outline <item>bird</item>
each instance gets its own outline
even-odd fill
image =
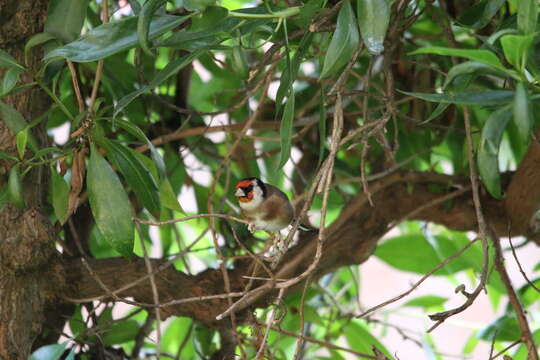
[[[251,233],[256,230],[262,230],[271,233],[277,233],[282,229],[288,226],[294,218],[294,209],[287,195],[275,186],[265,183],[260,179],[256,177],[249,177],[239,181],[236,186],[235,196],[237,197],[242,215],[249,221],[248,229]]]

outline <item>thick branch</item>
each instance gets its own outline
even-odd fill
[[[321,276],[342,266],[362,263],[372,254],[377,243],[388,230],[391,224],[402,219],[424,204],[432,202],[436,205],[415,214],[415,219],[439,223],[456,230],[475,230],[477,226],[470,193],[465,193],[447,203],[439,204],[433,201],[456,190],[449,188],[449,184],[460,185],[467,180],[434,173],[400,172],[388,176],[369,186],[376,207],[371,207],[363,194],[356,196],[343,210],[339,218],[329,227],[320,262],[315,275]],[[182,299],[225,293],[221,272],[217,270],[208,270],[195,276],[189,276],[168,267],[155,277],[161,303]],[[148,275],[143,260],[130,261],[118,258],[112,259],[93,260],[89,264],[96,274],[110,290],[115,290]],[[225,297],[182,303],[162,308],[163,316],[177,315],[188,316],[214,327],[221,327],[214,318],[229,307]],[[107,294],[80,261],[74,261],[67,266],[67,283],[78,285],[66,290],[68,298],[84,298],[101,296]],[[278,269],[277,278],[291,278],[298,275],[311,264],[316,248],[316,237],[312,237],[289,250]],[[503,203],[486,198],[487,217],[503,235],[506,230]],[[138,302],[151,304],[153,300],[149,282],[147,279],[117,295],[125,297],[132,297]],[[242,276],[251,275],[249,263],[244,261],[235,263],[235,268],[229,272],[233,292],[242,292],[247,282]],[[272,299],[272,287],[268,287],[249,302],[243,305],[239,310],[268,304]],[[154,260],[152,268],[157,268],[162,264],[162,260]],[[249,316],[249,312],[240,313],[239,322]],[[441,192],[434,192],[432,188],[439,188]],[[265,277],[265,272],[257,275]]]

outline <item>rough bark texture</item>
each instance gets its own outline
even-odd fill
[[[41,210],[47,186],[46,180],[48,176],[43,168],[36,168],[28,173],[23,183],[26,208],[18,209],[9,205],[4,207],[0,214],[0,359],[27,359],[35,339],[41,333],[45,318],[46,304],[55,297],[52,285],[61,283],[54,280],[55,260],[54,238],[49,221],[42,215]],[[0,0],[0,47],[22,63],[24,44],[33,35],[42,31],[48,0]],[[47,107],[48,98],[39,90],[33,89],[2,99],[14,107],[29,121],[42,114]],[[15,135],[6,127],[5,122],[0,121],[0,150],[16,155]],[[0,187],[5,185],[9,171],[13,164],[7,161],[0,161]],[[34,54],[29,57],[29,69],[37,69],[42,54]],[[43,145],[46,138],[43,128],[36,127],[33,134]],[[24,74],[21,78],[21,82],[30,82],[30,75]],[[4,75],[0,69],[0,76]]]

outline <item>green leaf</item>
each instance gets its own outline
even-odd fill
[[[162,205],[169,209],[183,213],[185,213],[178,201],[176,194],[175,194],[169,181],[167,178],[163,178],[160,183],[159,190],[160,198]]]
[[[472,333],[472,334],[467,341],[464,346],[462,352],[463,354],[467,354],[467,355],[472,353],[478,344],[479,342],[478,335],[477,337],[476,331]]]
[[[391,266],[401,270],[422,274],[424,274],[428,272],[462,247],[447,238],[443,236],[433,236],[432,243],[422,234],[408,234],[388,239],[376,249],[375,255]],[[465,253],[471,253],[475,250],[469,248],[458,258],[454,259],[443,268],[434,273],[437,275],[445,275],[457,272],[472,267],[470,263],[464,259]]]
[[[16,161],[18,160],[17,157],[15,157],[3,151],[0,151],[0,159],[10,160],[12,161]]]
[[[361,35],[365,45],[369,52],[374,55],[378,55],[382,53],[384,49],[384,41],[390,19],[390,0],[357,0],[357,17]]]
[[[184,3],[185,8],[190,11],[203,11],[208,7],[212,6],[216,4],[216,0],[185,0]]]
[[[17,164],[11,168],[8,181],[8,198],[11,203],[20,209],[25,208],[25,203],[23,195],[22,178],[19,169],[19,165]]]
[[[161,206],[160,204],[158,188],[156,183],[150,172],[140,160],[134,155],[132,150],[117,142],[105,139],[102,139],[103,145],[108,151],[108,154],[113,162],[122,173],[125,180],[133,190],[144,207],[153,215],[158,219]]]
[[[370,354],[372,353],[372,346],[376,346],[378,350],[382,351],[389,359],[393,359],[393,358],[386,348],[369,332],[368,327],[361,321],[357,320],[353,320],[340,332],[344,334],[350,347],[354,350],[365,353]]]
[[[345,2],[342,6],[339,13],[335,30],[325,56],[323,68],[320,77],[322,79],[330,76],[343,67],[350,59],[356,49],[358,48],[359,40],[358,28],[350,2]]]
[[[291,65],[290,72],[286,71],[283,72],[280,80],[280,85],[276,94],[276,100],[275,102],[278,107],[280,107],[292,84],[296,80],[299,69],[303,59],[307,52],[313,38],[313,33],[309,32],[302,37],[299,45],[297,50],[294,55],[291,61]],[[275,111],[278,113],[280,111]]]
[[[500,40],[503,50],[505,57],[512,66],[522,72],[525,68],[529,51],[533,44],[535,37],[535,33],[527,36],[519,35],[507,35],[503,36]]]
[[[503,133],[511,117],[511,112],[509,106],[498,109],[491,114],[486,121],[483,127],[477,157],[477,164],[480,176],[489,193],[494,197],[498,199],[502,198],[498,155]]]
[[[434,54],[438,55],[449,56],[462,57],[474,61],[486,64],[503,71],[507,71],[498,58],[493,52],[487,50],[475,49],[462,49],[452,48],[438,47],[427,47],[421,48],[410,53],[408,55],[430,54]]]
[[[475,29],[480,29],[487,25],[496,14],[499,10],[501,6],[505,3],[505,0],[483,0],[463,11],[463,15],[458,19],[458,22],[463,25]]]
[[[43,44],[51,40],[53,40],[57,38],[55,36],[51,34],[46,32],[42,32],[35,35],[30,38],[25,45],[24,52],[25,59],[27,58],[30,51],[33,47]]]
[[[404,306],[417,307],[429,308],[443,305],[448,299],[446,298],[441,297],[432,295],[428,295],[424,296],[421,296],[414,299],[410,300],[403,305]]]
[[[496,341],[515,341],[519,339],[521,332],[517,320],[513,314],[509,315],[507,314],[502,316],[482,330],[477,336],[481,339],[490,342],[495,338]]]
[[[526,143],[529,141],[531,134],[534,122],[534,118],[532,106],[527,89],[527,83],[519,82],[516,87],[515,95],[514,99],[513,108],[514,117],[513,118],[517,128],[520,138]]]
[[[504,71],[483,63],[472,61],[468,61],[456,65],[452,67],[448,73],[443,86],[445,88],[456,78],[460,76],[475,74],[478,75],[492,75],[504,78],[504,77],[509,76],[519,81],[519,77],[515,71],[509,70]]]
[[[124,256],[129,257],[132,253],[134,240],[133,211],[128,197],[117,175],[112,168],[100,154],[98,150],[92,145],[91,154],[87,170],[87,183],[90,206],[98,228],[104,237],[114,249]]]
[[[247,57],[245,52],[241,46],[234,46],[232,50],[232,67],[234,72],[242,79],[247,79],[249,72],[249,67],[247,61]]]
[[[56,344],[46,345],[41,347],[32,353],[29,360],[56,360],[60,359],[66,348],[69,343],[66,342],[62,344]]]
[[[199,56],[202,54],[202,50],[201,50],[184,56],[180,58],[174,60],[168,63],[166,67],[159,72],[150,82],[149,84],[133,92],[128,94],[119,100],[117,104],[115,109],[114,116],[116,117],[120,111],[121,111],[138,96],[145,92],[155,88],[170,77],[176,74],[183,68],[188,65]]]
[[[70,187],[66,180],[53,169],[51,169],[52,177],[52,203],[55,215],[59,221],[63,225],[67,221],[68,217],[68,208]]]
[[[294,118],[295,104],[295,97],[294,93],[291,88],[287,101],[285,105],[283,116],[281,120],[280,127],[280,141],[281,147],[279,161],[277,169],[281,169],[289,159],[292,146],[292,138]]]
[[[44,31],[67,43],[72,41],[79,37],[84,21],[89,2],[89,0],[50,0],[47,17],[44,27]]]
[[[26,128],[17,133],[16,138],[16,145],[18,153],[20,159],[23,159],[26,148],[26,146],[28,138],[28,128]]]
[[[409,92],[400,90],[396,90],[401,93],[419,98],[427,101],[450,104],[473,105],[499,105],[511,102],[514,97],[514,91],[496,90],[474,91],[462,91],[454,93],[450,92],[440,94],[438,93],[427,93]]]
[[[148,145],[153,159],[155,163],[159,173],[160,177],[164,178],[166,175],[165,164],[162,157],[154,146],[146,136],[142,130],[136,125],[129,122],[125,120],[119,119],[115,119],[115,124],[122,128],[137,138],[143,141]]]
[[[139,331],[139,323],[135,320],[127,320],[115,323],[111,325],[104,329],[104,333],[102,336],[103,346],[110,346],[124,343],[129,341],[133,341],[136,337]]]
[[[156,11],[159,8],[166,3],[166,0],[147,0],[144,4],[138,17],[137,28],[137,34],[140,46],[145,53],[153,57],[154,55],[150,49],[149,38],[149,31],[152,17]]]
[[[0,112],[2,119],[10,130],[15,134],[19,132],[25,128],[27,124],[26,120],[24,118],[16,109],[9,105],[1,101],[0,102]]]
[[[4,50],[0,49],[0,67],[14,68],[18,68],[21,70],[25,70],[25,68],[16,61],[11,55],[4,51]]]
[[[538,0],[519,0],[518,3],[517,26],[519,31],[524,35],[528,35],[536,32],[538,13]]]
[[[0,96],[4,96],[7,94],[14,88],[18,81],[21,73],[22,73],[22,70],[18,68],[9,68],[5,73],[2,82],[0,90]]]
[[[138,44],[138,39],[136,31],[137,27],[138,17],[129,17],[125,19],[98,26],[79,38],[79,39],[64,46],[56,49],[47,54],[43,60],[50,61],[57,58],[65,58],[75,62],[89,62],[102,59],[122,51],[132,48]],[[187,20],[191,16],[185,16],[181,17],[166,15],[158,15],[153,18],[150,24],[149,35],[149,39],[151,40],[156,38]]]

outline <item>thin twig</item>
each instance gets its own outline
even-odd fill
[[[72,82],[78,105],[79,110],[79,114],[80,113],[84,112],[84,101],[82,97],[80,88],[76,72],[76,70],[72,61],[68,59],[67,62],[68,68],[71,74]]]
[[[500,242],[500,238],[495,233],[492,228],[488,229],[495,251],[495,267],[500,276],[501,280],[505,286],[509,301],[516,315],[517,320],[521,333],[521,339],[527,347],[528,356],[527,360],[539,360],[539,357],[536,345],[535,346],[534,338],[530,329],[523,307],[512,285],[511,280],[504,265],[504,259]]]
[[[104,66],[104,60],[102,59],[98,61],[98,62],[93,85],[91,95],[89,102],[88,109],[89,114],[93,113],[94,109],[93,109],[99,88]],[[102,7],[102,20],[103,24],[107,24],[109,21],[108,0],[103,0]]]
[[[304,335],[305,327],[305,299],[310,282],[311,276],[305,282],[300,304],[300,311],[299,309],[300,317],[300,334]],[[300,360],[305,341],[303,338],[299,338],[297,342],[295,353],[293,357],[294,360]]]
[[[318,339],[306,336],[302,334],[297,334],[294,332],[283,329],[277,326],[271,326],[270,328],[275,331],[282,334],[300,339],[302,339],[307,342],[319,345],[329,349],[344,351],[349,353],[363,358],[372,359],[376,359],[376,357],[370,354],[360,352],[350,349],[346,348],[327,342],[322,341]],[[261,326],[264,324],[256,324]]]
[[[469,109],[465,105],[464,110],[464,119],[466,134],[470,176],[470,180],[472,188],[473,201],[478,225],[478,236],[482,242],[483,260],[482,269],[479,282],[477,286],[472,293],[461,292],[467,295],[467,300],[461,306],[442,312],[429,315],[430,319],[437,322],[428,330],[428,333],[432,331],[445,321],[447,318],[459,313],[470,307],[479,294],[485,286],[487,280],[489,264],[489,248],[487,236],[487,226],[482,211],[479,192],[479,186],[475,159],[473,151],[473,144],[471,130]]]
[[[223,214],[199,214],[197,215],[189,216],[181,218],[172,219],[164,221],[156,221],[146,220],[135,217],[132,219],[135,221],[142,224],[157,226],[162,226],[172,224],[174,223],[187,221],[199,218],[221,218],[246,224],[250,223],[246,220],[231,215]]]
[[[277,310],[282,300],[284,293],[285,289],[281,289],[272,309],[271,309],[267,320],[266,329],[260,346],[256,355],[255,360],[261,359],[264,354],[266,346],[266,342],[273,322],[275,318]]]
[[[399,300],[405,297],[411,293],[417,288],[428,278],[434,273],[439,270],[445,266],[453,260],[458,257],[466,250],[471,246],[479,240],[476,238],[471,241],[464,247],[447,258],[424,275],[406,291],[403,293],[366,310],[360,314],[355,317],[359,318],[364,317],[371,313],[375,311]]]
[[[512,238],[510,234],[510,225],[508,228],[508,236],[509,242],[513,256],[519,268],[519,270],[523,277],[530,286],[536,291],[540,293],[540,289],[529,279],[522,266],[518,258],[514,247],[512,242]]]
[[[149,275],[150,275],[149,279],[150,281],[153,297],[154,302],[156,306],[154,312],[156,320],[156,337],[157,335],[156,344],[156,356],[158,360],[160,358],[161,348],[160,344],[161,342],[161,315],[160,310],[158,306],[160,304],[159,297],[159,293],[156,284],[151,263],[149,259],[147,250],[144,241],[145,241],[143,233],[139,224],[137,224],[138,234],[139,232],[139,238],[143,251],[145,264]]]

